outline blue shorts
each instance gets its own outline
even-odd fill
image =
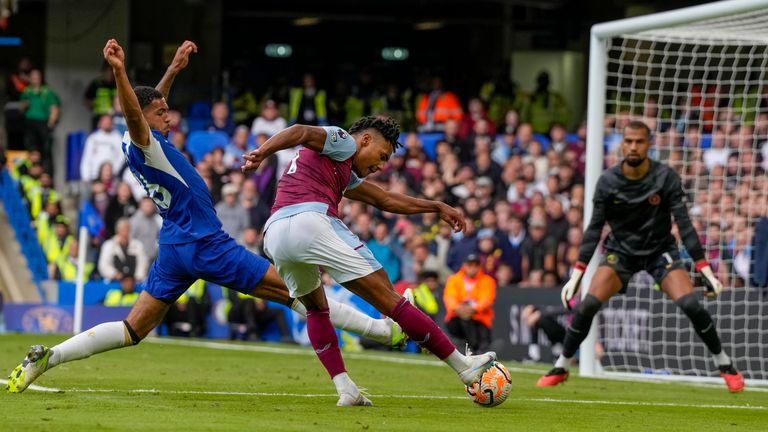
[[[160,244],[157,258],[154,262],[144,283],[144,290],[154,297],[167,303],[172,303],[198,279],[226,287],[245,294],[250,293],[263,278],[269,267],[269,261],[247,250],[221,230],[216,233],[193,242],[181,244]]]

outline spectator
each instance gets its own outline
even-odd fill
[[[539,287],[543,285],[544,274],[550,272],[556,272],[557,241],[546,234],[546,223],[543,219],[535,218],[530,221],[530,236],[524,240],[520,250],[521,256],[521,285],[525,287]]]
[[[446,121],[453,120],[460,122],[463,117],[463,111],[458,96],[454,93],[443,89],[443,83],[440,77],[434,76],[431,84],[432,88],[429,93],[421,94],[417,103],[417,108],[416,117],[419,131],[426,132],[440,131],[444,129]]]
[[[388,116],[396,120],[401,126],[403,130],[415,130],[413,107],[411,103],[412,93],[410,89],[401,92],[397,84],[391,83],[388,84],[384,93],[377,97],[371,99],[371,115],[383,115]]]
[[[250,136],[247,126],[241,125],[236,128],[229,142],[224,150],[224,157],[223,161],[226,167],[233,169],[238,169],[243,165],[244,161],[242,155],[247,154],[256,148],[254,144],[250,142]]]
[[[96,129],[100,116],[112,114],[113,102],[117,95],[115,79],[111,66],[105,61],[102,66],[100,77],[93,80],[87,88],[84,97],[84,102],[87,108],[91,111],[92,117],[92,124],[91,129]]]
[[[564,197],[557,195],[550,195],[546,200],[546,212],[547,234],[558,242],[565,242],[567,239],[569,224],[564,211],[564,204],[563,206]]]
[[[197,337],[204,337],[207,333],[207,321],[211,308],[210,296],[206,287],[206,281],[198,279],[172,304],[164,320],[170,336]]]
[[[727,147],[726,142],[726,135],[721,131],[715,130],[712,135],[711,147],[703,151],[703,161],[708,171],[712,171],[715,166],[727,166],[730,151]]]
[[[118,132],[121,138],[122,138],[125,133],[128,129],[126,120],[119,101],[119,99],[116,95],[113,100],[113,106],[111,116],[113,124],[113,129]]]
[[[211,109],[211,121],[206,127],[207,130],[212,132],[217,131],[223,132],[230,136],[232,136],[235,130],[235,125],[230,117],[229,108],[225,102],[215,102]]]
[[[561,94],[549,90],[550,80],[549,74],[545,71],[541,71],[537,78],[537,89],[530,95],[523,111],[523,116],[527,122],[531,122],[534,132],[542,134],[548,133],[553,124],[556,123],[568,125],[568,109],[565,100]]]
[[[98,119],[97,129],[88,135],[86,140],[80,164],[80,172],[81,180],[88,182],[95,180],[99,177],[99,171],[104,163],[110,163],[113,173],[120,172],[123,166],[125,158],[122,151],[122,134],[113,128],[114,125],[112,116],[107,115],[103,115]]]
[[[60,117],[60,101],[58,96],[48,85],[44,84],[42,73],[36,69],[30,71],[30,81],[21,94],[21,107],[25,114],[26,121],[25,126],[24,140],[26,149],[41,151],[41,160],[46,172],[53,173],[51,141],[52,141],[52,132]]]
[[[468,344],[473,353],[481,353],[487,351],[491,343],[491,331],[494,314],[493,307],[496,295],[496,283],[493,278],[487,275],[481,270],[479,258],[476,254],[470,254],[465,260],[461,270],[448,279],[443,296],[443,300],[446,308],[446,326],[450,334]]]
[[[5,125],[7,136],[7,147],[10,149],[19,149],[23,148],[24,142],[24,130],[25,126],[23,110],[20,101],[22,93],[29,84],[30,77],[29,76],[30,72],[33,68],[31,61],[26,57],[22,57],[19,61],[16,70],[8,74],[8,78],[5,87],[7,95],[7,102],[4,108],[5,120]]]
[[[566,328],[560,323],[559,317],[565,314],[561,308],[547,308],[543,311],[534,305],[526,305],[523,309],[521,315],[522,320],[526,323],[530,332],[530,343],[528,347],[528,353],[527,360],[537,362],[541,361],[541,352],[539,344],[539,330],[543,331],[550,343],[552,355],[555,357],[559,356],[562,351],[562,344],[565,338]]]
[[[240,243],[247,249],[251,252],[257,255],[261,256],[265,256],[263,249],[263,235],[259,232],[261,231],[254,228],[250,227],[244,231],[242,239],[240,239]]]
[[[486,122],[487,127],[486,134],[490,136],[496,136],[496,127],[493,121],[489,117],[485,109],[483,102],[478,98],[471,98],[468,104],[468,111],[461,121],[459,135],[461,138],[466,139],[472,134],[475,128],[475,124],[480,121]]]
[[[289,113],[289,124],[292,125],[297,123],[301,124],[323,126],[328,125],[327,102],[327,98],[325,90],[321,90],[316,87],[316,81],[314,75],[309,72],[303,75],[302,87],[295,87],[290,90]]]
[[[148,266],[148,261],[142,245],[138,240],[131,238],[130,225],[130,221],[126,218],[122,218],[117,221],[115,230],[116,234],[111,238],[104,242],[99,258],[98,265],[98,270],[101,276],[107,280],[122,280],[124,275],[133,276],[135,280],[143,281],[147,274]]]
[[[478,231],[478,248],[477,256],[479,257],[481,271],[486,274],[494,278],[498,269],[501,264],[501,259],[502,253],[501,249],[497,247],[495,233],[490,229],[486,228]]]
[[[218,217],[222,223],[222,229],[234,239],[240,239],[246,229],[249,225],[249,214],[239,201],[239,191],[237,186],[233,184],[226,184],[222,189],[223,199],[215,207]]]
[[[373,238],[367,242],[367,246],[371,251],[376,260],[382,265],[392,283],[399,281],[401,273],[401,261],[399,257],[401,253],[401,248],[395,239],[390,235],[388,226],[386,222],[380,221],[375,225]]]
[[[61,207],[59,202],[49,200],[46,205],[44,211],[40,212],[35,220],[34,225],[38,240],[41,246],[45,245],[48,240],[49,236],[54,235],[55,226],[55,220],[61,213]]]
[[[43,246],[43,251],[48,262],[49,278],[53,279],[57,269],[56,264],[61,257],[65,256],[69,253],[71,245],[75,240],[70,231],[69,222],[63,215],[58,215],[55,220],[54,235],[49,236],[46,242]]]
[[[439,310],[439,305],[436,299],[436,293],[440,287],[440,283],[438,279],[438,274],[433,271],[425,270],[420,272],[418,278],[418,283],[413,290],[415,305],[434,320],[435,320]]]
[[[251,127],[251,135],[256,136],[263,134],[270,137],[287,127],[287,121],[280,115],[277,104],[274,100],[268,99],[270,100],[265,101],[262,107],[260,116],[255,119],[254,120]]]
[[[118,220],[122,218],[130,218],[136,212],[138,205],[133,196],[132,190],[128,184],[124,183],[120,183],[117,187],[117,193],[110,200],[105,213],[104,220],[106,227],[106,233],[107,237],[112,237],[115,233],[112,227],[115,227]]]
[[[37,218],[43,208],[45,208],[49,202],[59,202],[59,195],[54,189],[52,183],[53,181],[49,173],[44,172],[40,174],[38,181],[29,183],[26,193],[27,203],[29,206],[30,215],[33,220]]]
[[[414,269],[418,275],[425,273],[433,274],[434,273],[439,282],[444,282],[453,272],[446,266],[445,261],[441,261],[439,257],[430,253],[428,246],[422,242],[415,245],[412,252],[414,263]]]
[[[289,329],[282,309],[269,307],[265,301],[260,299],[230,290],[229,293],[232,306],[228,315],[228,321],[230,325],[230,339],[256,341],[260,340],[260,334],[265,331],[271,323],[275,323],[280,331],[282,343],[295,343],[292,337]]]
[[[448,252],[447,261],[447,265],[455,272],[459,270],[469,254],[475,254],[477,250],[477,229],[472,219],[468,217],[465,217],[465,221],[466,227],[464,232],[460,237],[460,238],[452,243]]]
[[[147,256],[148,261],[151,262],[157,257],[159,232],[162,225],[162,218],[157,214],[155,204],[151,198],[145,196],[139,203],[139,211],[135,212],[130,219],[130,225],[133,236],[136,239],[142,244]]]
[[[113,307],[124,306],[122,307],[133,306],[139,298],[139,293],[136,292],[135,288],[136,278],[131,274],[125,273],[120,278],[120,289],[116,288],[109,290],[106,294],[103,302],[104,306]]]
[[[53,272],[49,275],[51,279],[74,283],[77,279],[77,271],[79,248],[79,244],[78,240],[73,238],[65,254],[59,256],[55,263],[51,263],[52,267],[48,270]],[[94,269],[94,263],[88,260],[87,255],[83,273],[83,282],[88,282]]]

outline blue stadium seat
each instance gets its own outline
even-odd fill
[[[712,143],[712,135],[710,134],[703,134],[702,136],[701,134],[699,146],[702,149],[707,149],[711,147]]]
[[[535,133],[534,135],[534,139],[540,143],[542,148],[542,151],[545,152],[547,151],[551,143],[551,142],[550,138],[546,135],[545,134]]]
[[[418,135],[422,143],[423,151],[430,161],[434,161],[436,157],[436,144],[444,137],[444,133],[423,133]]]
[[[192,156],[195,163],[202,159],[205,155],[211,151],[216,147],[225,147],[228,143],[230,139],[228,135],[224,132],[217,131],[213,132],[205,131],[196,131],[189,134],[186,144],[186,149]]]
[[[13,227],[16,238],[19,243],[40,294],[41,298],[45,299],[45,295],[38,283],[47,279],[47,262],[32,225],[28,211],[24,204],[25,202],[19,191],[17,182],[13,180],[5,168],[0,168],[0,200],[8,217],[9,224]]]
[[[210,120],[211,110],[212,107],[210,103],[199,101],[191,104],[191,105],[188,111],[187,118],[193,118],[198,119],[202,118]]]
[[[67,181],[80,180],[80,164],[85,145],[85,142],[88,134],[83,130],[78,131],[67,134],[66,154],[66,177]]]

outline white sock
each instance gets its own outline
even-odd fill
[[[61,363],[87,358],[92,355],[133,344],[123,321],[113,322],[103,323],[72,337],[61,343],[53,347],[51,356],[49,360],[49,368]]]
[[[334,383],[338,394],[346,393],[351,395],[356,398],[360,392],[358,388],[351,379],[345,371],[331,378]]]
[[[331,323],[335,328],[345,330],[365,337],[388,346],[391,341],[392,328],[390,320],[382,319],[374,319],[352,307],[335,301],[327,298]],[[306,317],[306,309],[300,301],[295,300],[291,306],[291,309]]]
[[[555,364],[555,367],[567,369],[571,359],[566,357],[565,356],[561,354],[558,358]]]
[[[462,354],[458,350],[454,350],[450,355],[443,360],[447,364],[458,373],[464,371],[469,365],[468,357]]]
[[[541,357],[540,352],[540,348],[538,344],[530,344],[528,347],[528,355],[531,359],[536,361],[540,360]]]
[[[731,364],[731,360],[724,350],[723,350],[718,354],[713,354],[714,361],[715,361],[718,366],[723,366]]]

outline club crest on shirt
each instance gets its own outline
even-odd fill
[[[652,194],[648,199],[648,200],[650,204],[655,206],[660,204],[661,200],[661,197],[657,194]]]

